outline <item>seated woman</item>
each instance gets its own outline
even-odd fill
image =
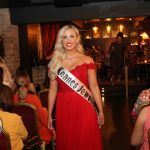
[[[20,116],[16,114],[12,113],[10,113],[11,111],[11,107],[13,103],[13,93],[10,87],[7,86],[3,84],[0,84],[0,117],[3,123],[3,127],[5,131],[9,134],[11,143],[11,149],[14,150],[22,150],[23,146],[23,142],[22,139],[27,137],[27,133],[28,134],[26,129]]]
[[[14,80],[18,80],[16,79],[19,78],[22,76],[26,77],[28,82],[28,93],[35,94],[37,94],[34,84],[30,81],[30,78],[26,69],[25,68],[20,66],[20,67],[17,68],[15,75]],[[18,91],[17,90],[17,85],[14,84],[14,92]]]
[[[140,111],[140,112],[135,123],[135,124],[131,137],[131,145],[136,146],[140,146],[140,150],[149,150],[148,132],[150,128],[150,106],[149,105],[145,107]]]
[[[52,137],[52,133],[53,131],[48,129],[48,110],[47,112],[46,108],[42,107],[41,101],[39,99],[37,95],[31,94],[28,93],[28,88],[29,84],[27,76],[19,75],[21,76],[17,76],[16,80],[17,90],[18,91],[14,96],[14,102],[17,103],[28,103],[33,105],[34,106],[35,106],[37,113],[38,123],[39,131],[41,139],[45,141],[48,145],[49,143],[50,142]]]

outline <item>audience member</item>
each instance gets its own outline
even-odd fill
[[[12,88],[13,84],[13,80],[9,70],[5,62],[2,58],[0,58],[0,62],[1,72],[2,77],[3,75],[2,83]],[[2,70],[3,70],[3,71],[2,72]]]
[[[33,105],[34,106],[35,106],[37,113],[38,120],[38,124],[40,135],[42,140],[46,141],[46,142],[48,145],[52,137],[52,130],[49,130],[48,127],[48,110],[47,112],[46,108],[42,107],[42,105],[40,101],[40,100],[37,95],[31,94],[28,93],[28,82],[29,82],[27,78],[27,76],[17,76],[16,79],[17,91],[15,95],[14,96],[14,102],[17,103],[28,103]]]
[[[27,86],[28,92],[29,93],[33,94],[37,94],[34,84],[31,82],[30,83],[30,78],[27,71],[24,67],[19,67],[18,69],[17,67],[16,73],[14,79],[16,84],[14,86],[14,92],[16,92],[17,88],[17,86],[21,86],[23,84]],[[25,83],[23,83],[24,80]]]
[[[9,134],[11,143],[11,149],[14,150],[21,150],[23,147],[23,138],[26,138],[28,133],[27,132],[27,131],[20,116],[16,114],[12,113],[11,114],[11,109],[13,102],[13,93],[10,87],[7,86],[3,84],[0,84],[0,117],[3,123],[3,127],[5,131]]]
[[[140,110],[141,106],[146,105],[148,105],[150,102],[150,88],[147,89],[142,91],[139,95],[135,103],[134,102],[134,106],[131,112],[131,115],[134,120],[136,120],[138,116],[138,115],[140,112]]]
[[[145,107],[140,111],[140,112],[135,123],[135,125],[132,132],[131,139],[131,145],[135,146],[139,146],[140,148],[140,150],[149,150],[148,132],[150,128],[150,105],[149,105]]]

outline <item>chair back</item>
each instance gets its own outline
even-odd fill
[[[0,150],[11,150],[11,147],[10,138],[9,134],[4,131],[3,130],[0,134]]]
[[[39,91],[38,96],[41,101],[43,107],[47,108],[48,111],[48,96],[49,90],[47,89],[45,90],[43,90]]]
[[[38,94],[38,96],[41,102],[42,106],[46,108],[48,111],[48,98],[49,90],[47,89],[45,90],[41,90]],[[52,118],[55,119],[55,111],[56,107],[55,105],[52,113]]]
[[[14,104],[13,107],[12,112],[17,114],[21,116],[24,124],[28,132],[28,135],[31,137],[37,135],[39,133],[38,130],[37,121],[36,110],[34,106],[30,104],[24,103],[22,104]]]
[[[10,137],[8,133],[4,131],[3,127],[3,123],[0,117],[0,150],[11,150],[11,146]]]
[[[25,141],[24,139],[24,145],[27,147],[31,147],[36,145],[40,145],[41,143],[41,139],[40,139],[38,127],[37,120],[36,108],[33,105],[25,103],[20,103],[22,104],[14,104],[13,107],[12,112],[17,114],[21,116],[24,124],[28,132],[28,137]]]

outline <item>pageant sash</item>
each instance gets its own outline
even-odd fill
[[[61,67],[58,72],[58,77],[64,82],[77,93],[82,96],[85,100],[91,104],[98,114],[98,109],[95,103],[95,101],[89,89],[77,78],[71,73],[67,70],[65,68]]]

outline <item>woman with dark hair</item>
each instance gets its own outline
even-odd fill
[[[28,87],[27,89],[28,89],[28,93],[30,93],[30,94],[37,94],[34,84],[30,81],[30,78],[28,73],[26,69],[27,69],[21,66],[16,69],[15,77],[14,78],[16,85],[14,85],[14,92],[17,92],[17,89],[18,87],[17,87],[19,84],[21,85],[21,84],[26,84]],[[26,79],[26,83],[22,83],[20,81],[22,81],[22,79],[21,78],[25,78]],[[17,80],[19,79],[20,81]],[[17,82],[20,82],[20,83]]]
[[[2,121],[4,130],[9,134],[11,143],[11,149],[14,150],[19,150],[23,149],[23,143],[22,139],[27,137],[27,133],[28,134],[26,129],[20,116],[16,114],[12,113],[11,114],[11,110],[13,102],[13,93],[10,87],[7,86],[3,84],[0,84],[0,117]]]

